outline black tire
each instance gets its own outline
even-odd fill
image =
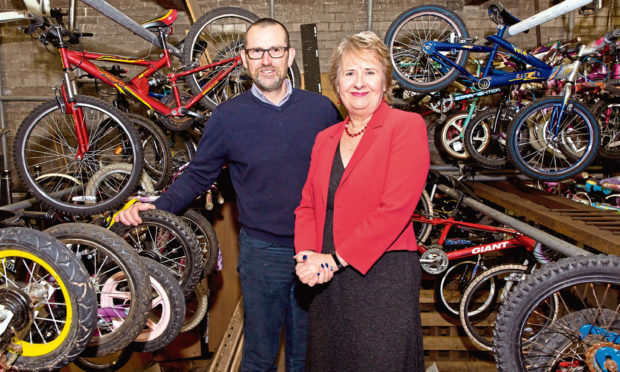
[[[143,256],[143,263],[150,274],[153,297],[152,306],[147,325],[132,344],[133,350],[141,352],[151,352],[163,348],[172,342],[177,336],[181,329],[186,311],[183,291],[175,278],[166,267],[157,262]],[[158,329],[154,330],[152,325],[159,325]]]
[[[419,215],[428,219],[432,219],[434,214],[432,202],[426,190],[423,190],[415,210],[415,214]],[[412,223],[417,242],[420,244],[425,242],[429,237],[433,227],[433,225],[426,223],[418,222],[413,219]]]
[[[601,99],[599,102],[594,105],[591,112],[597,120],[601,129],[601,144],[599,150],[600,156],[607,159],[620,159],[620,97]]]
[[[171,148],[173,169],[172,170],[173,176],[178,176],[177,173],[180,169],[194,157],[197,147],[198,141],[190,132],[186,131],[177,132],[173,131],[167,131],[167,137],[170,148]]]
[[[112,356],[91,358],[81,356],[73,361],[74,365],[85,371],[117,371],[126,365],[132,357],[134,350],[130,347],[126,347]]]
[[[422,48],[425,41],[437,41],[450,42],[450,38],[456,38],[455,42],[469,38],[469,33],[463,21],[458,15],[446,8],[438,5],[422,5],[410,9],[402,13],[392,22],[387,31],[384,39],[389,51],[394,71],[393,75],[402,87],[416,92],[427,93],[444,89],[454,81],[459,74],[458,69],[449,66],[442,70],[442,65],[432,59],[430,55],[425,53]],[[459,50],[455,53],[451,52],[443,55],[461,67],[465,65],[469,52],[465,50]],[[443,27],[443,29],[435,32],[426,28],[434,26]]]
[[[476,262],[472,261],[461,261],[449,267],[440,279],[435,281],[435,288],[434,292],[436,299],[435,304],[441,312],[445,313],[457,319],[459,315],[459,305],[466,289],[471,282],[486,269],[483,265],[476,267]]]
[[[153,181],[153,185],[156,190],[161,190],[169,184],[172,173],[172,155],[170,146],[167,137],[158,125],[146,117],[128,112],[127,116],[137,129],[143,149],[144,167],[144,171]]]
[[[201,278],[203,261],[201,247],[192,230],[182,218],[162,210],[154,209],[140,212],[142,223],[137,226],[128,226],[121,224],[114,224],[112,230],[123,237],[140,255],[149,257],[161,263],[169,269],[172,274],[178,281],[186,296],[190,296],[194,287]]]
[[[186,301],[186,309],[184,321],[180,332],[186,332],[191,330],[198,326],[206,314],[208,309],[208,295],[207,290],[203,284],[200,282],[194,287],[194,292],[188,301]]]
[[[192,209],[187,209],[181,217],[185,220],[192,229],[200,244],[203,256],[203,275],[207,276],[214,271],[216,266],[220,248],[217,237],[212,225],[202,214],[197,211]]]
[[[21,227],[0,228],[0,256],[4,264],[0,272],[0,288],[20,291],[31,298],[41,295],[30,291],[34,285],[42,287],[44,295],[39,298],[36,305],[39,310],[35,319],[28,325],[29,329],[17,330],[21,335],[12,341],[23,346],[13,366],[14,370],[36,370],[40,371],[58,369],[68,364],[84,350],[94,331],[97,313],[97,304],[95,292],[87,273],[75,257],[62,243],[45,233]],[[12,352],[6,351],[5,357],[12,358]],[[7,271],[10,263],[11,270]]]
[[[150,288],[148,284],[148,274],[137,253],[121,237],[102,227],[83,223],[66,223],[50,227],[45,232],[62,242],[75,254],[87,271],[91,280],[94,284],[97,297],[98,309],[96,332],[81,356],[92,357],[110,355],[128,346],[142,330],[149,314]],[[113,312],[104,314],[105,310]],[[116,309],[122,307],[122,312]]]
[[[474,345],[482,350],[492,351],[492,333],[499,306],[505,299],[510,291],[514,289],[517,284],[524,279],[528,272],[528,266],[507,264],[494,267],[482,273],[474,280],[470,284],[465,291],[460,303],[459,314],[461,323],[470,339]]]
[[[111,210],[123,203],[136,186],[142,173],[143,163],[143,153],[137,132],[122,112],[101,100],[85,96],[75,96],[76,107],[83,109],[89,140],[88,150],[81,161],[74,158],[77,151],[77,138],[71,116],[64,113],[65,109],[57,100],[51,100],[35,108],[21,124],[16,134],[14,146],[14,159],[16,168],[20,178],[37,199],[47,206],[70,215],[83,216],[96,214]],[[94,200],[83,195],[84,189],[90,178],[100,167],[112,163],[126,163],[132,166],[133,171],[130,177],[123,178],[122,182],[111,185]],[[57,177],[46,177],[50,175]]]
[[[183,62],[185,66],[197,66],[238,56],[243,46],[245,33],[248,27],[260,18],[256,15],[244,9],[232,7],[222,7],[210,11],[203,15],[192,25],[184,42],[183,51]],[[199,101],[206,109],[213,110],[219,104],[250,89],[252,82],[240,61],[237,66],[207,94]],[[218,73],[232,66],[231,62],[204,71],[200,73],[189,75],[185,77],[192,92],[196,95],[201,94],[202,86]],[[294,87],[300,87],[301,83],[299,69],[295,61],[289,69],[288,77]]]
[[[586,107],[577,102],[569,101],[565,110],[562,121],[556,129],[551,128],[551,117],[563,104],[563,97],[547,97],[538,100],[525,108],[509,126],[507,137],[507,155],[516,168],[528,177],[544,181],[558,181],[574,177],[584,171],[597,156],[600,143],[600,131],[599,126]]]
[[[563,362],[578,369],[589,370],[587,366],[589,352],[594,352],[609,341],[604,334],[620,333],[620,316],[618,312],[618,300],[620,292],[620,257],[599,255],[567,258],[545,266],[534,272],[514,290],[500,308],[495,327],[493,348],[498,370],[503,372],[528,371],[555,371],[560,369],[559,364]],[[586,327],[585,335],[580,332],[586,324],[598,326],[599,332],[592,333],[593,327]],[[539,315],[551,310],[556,307],[555,315],[551,317]],[[570,341],[557,343],[548,341],[557,338]],[[576,313],[583,314],[579,316],[571,315]]]
[[[470,122],[466,127],[464,133],[464,140],[465,148],[470,157],[474,160],[481,166],[488,169],[500,169],[505,167],[507,163],[506,144],[506,134],[508,125],[514,120],[516,114],[513,110],[505,109],[500,113],[499,122],[499,133],[493,133],[493,128],[494,122],[497,112],[497,108],[491,108],[481,112],[473,117]]]

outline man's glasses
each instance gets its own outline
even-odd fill
[[[249,59],[256,60],[263,58],[265,52],[267,52],[271,58],[282,58],[289,47],[272,47],[268,49],[256,48],[244,49]]]

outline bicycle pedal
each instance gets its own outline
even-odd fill
[[[183,114],[187,115],[192,116],[200,120],[207,120],[208,118],[208,117],[197,112],[192,111],[188,110],[183,110]]]

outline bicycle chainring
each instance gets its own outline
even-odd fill
[[[421,255],[420,259],[421,265],[423,270],[428,273],[433,275],[437,275],[442,273],[446,271],[449,265],[449,260],[445,252],[441,249],[439,245],[433,244]]]

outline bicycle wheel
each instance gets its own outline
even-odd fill
[[[189,132],[185,131],[179,132],[167,131],[167,135],[169,146],[171,150],[173,162],[173,167],[172,172],[175,176],[182,166],[189,162],[193,158],[197,148],[198,140],[193,137]]]
[[[143,116],[130,113],[127,116],[137,129],[143,149],[144,166],[144,170],[148,176],[153,180],[153,185],[155,189],[160,190],[169,184],[172,171],[172,156],[167,137],[164,133],[154,122]]]
[[[460,73],[457,69],[436,58],[424,52],[423,47],[425,42],[429,41],[450,42],[459,43],[469,39],[469,33],[462,19],[456,14],[448,9],[438,5],[422,5],[408,10],[399,15],[388,28],[385,37],[385,42],[388,47],[394,71],[394,78],[405,88],[416,92],[427,93],[443,89],[452,83]],[[461,67],[465,66],[469,51],[457,49],[439,53]]]
[[[84,96],[75,96],[75,108],[82,110],[85,128],[88,138],[88,148],[81,159],[77,159],[78,145],[78,135],[75,130],[72,117],[66,113],[66,107],[57,100],[49,101],[35,108],[21,124],[16,134],[14,146],[14,154],[15,166],[22,181],[34,195],[38,199],[47,206],[67,214],[81,216],[101,213],[112,209],[121,204],[134,189],[141,175],[143,166],[143,153],[137,132],[119,110],[100,100]],[[85,186],[94,173],[103,166],[112,163],[124,163],[132,166],[132,174],[119,185],[111,185],[110,189],[113,193],[99,193],[94,199],[84,194]],[[79,180],[80,184],[68,184],[65,178],[48,178],[37,181],[42,174],[63,174]]]
[[[199,18],[190,29],[183,46],[183,62],[185,66],[202,65],[210,64],[231,58],[237,57],[243,48],[245,34],[250,25],[260,18],[256,15],[244,9],[232,7],[221,7],[208,12]],[[213,110],[218,104],[244,92],[251,87],[252,82],[239,60],[239,64],[231,71],[202,98],[200,102],[209,110]],[[190,88],[195,95],[200,94],[203,86],[219,73],[232,67],[234,63],[230,62],[203,71],[199,73],[188,75],[186,79]],[[299,69],[295,61],[289,69],[288,77],[294,87],[300,87],[301,83]]]
[[[507,162],[506,145],[506,132],[508,124],[513,121],[516,114],[513,110],[504,109],[500,114],[499,121],[499,129],[497,133],[493,133],[493,127],[495,118],[497,114],[497,109],[492,108],[483,111],[473,117],[464,130],[464,143],[466,151],[475,161],[483,167],[490,169],[499,169],[504,168]]]
[[[463,126],[465,121],[468,116],[468,111],[462,111],[450,115],[445,121],[441,127],[437,127],[435,134],[437,137],[437,142],[441,144],[441,149],[452,158],[458,160],[464,160],[469,158],[469,155],[465,148],[463,134],[465,129]]]
[[[133,354],[133,351],[131,347],[127,347],[109,356],[101,357],[94,357],[90,358],[81,356],[73,361],[74,365],[85,371],[115,371],[120,369],[127,364]]]
[[[193,295],[186,304],[185,318],[180,332],[186,332],[191,330],[198,326],[206,314],[208,309],[208,301],[207,290],[201,282],[199,282],[194,289]]]
[[[119,236],[100,226],[81,223],[66,223],[53,226],[44,231],[63,243],[71,250],[86,269],[94,286],[98,301],[97,322],[94,335],[81,355],[87,357],[103,356],[113,354],[130,344],[143,328],[149,312],[148,302],[149,298],[148,274],[136,252]]]
[[[561,122],[556,122],[563,103],[563,97],[546,97],[535,102],[522,111],[519,115],[511,124],[508,130],[507,151],[509,158],[516,168],[529,177],[544,181],[558,181],[570,178],[582,172],[593,161],[597,154],[600,141],[600,133],[599,126],[586,108],[577,102],[569,101],[564,111]]]
[[[447,269],[443,276],[439,281],[435,281],[435,288],[436,304],[440,310],[447,312],[450,316],[459,317],[459,306],[464,293],[468,285],[482,272],[487,269],[483,265],[479,265],[473,261],[462,261]]]
[[[508,264],[494,267],[484,272],[469,284],[464,293],[460,303],[459,314],[462,325],[471,341],[480,349],[489,351],[492,350],[492,334],[496,316],[500,304],[504,301],[508,294],[518,283],[524,279],[528,271],[528,267],[523,265],[513,265]]]
[[[572,370],[584,370],[597,371],[604,370],[605,355],[612,355],[612,360],[618,363],[618,340],[613,340],[614,335],[620,334],[620,317],[618,303],[620,292],[620,256],[584,256],[567,258],[545,266],[534,272],[524,281],[519,284],[500,308],[496,323],[493,344],[498,371],[558,371],[570,366]],[[555,305],[556,309],[553,317],[545,316]]]
[[[604,99],[600,101],[593,107],[592,112],[595,118],[597,119],[601,129],[601,144],[599,150],[600,156],[609,159],[620,159],[620,98],[614,97],[615,98]]]
[[[416,207],[414,214],[430,219],[434,218],[433,217],[434,213],[432,202],[426,190],[423,190],[419,201]],[[433,226],[431,224],[419,222],[413,220],[412,224],[413,228],[416,238],[417,243],[420,244],[426,241],[430,235]]]
[[[132,345],[136,351],[145,352],[155,351],[164,347],[174,340],[179,333],[183,324],[183,321],[186,310],[183,295],[183,291],[174,277],[167,268],[159,263],[148,258],[144,257],[143,263],[149,272],[151,277],[150,281],[153,295],[151,302],[151,308],[148,321],[145,327],[137,337]]]
[[[17,306],[23,310],[15,312],[14,317],[27,319],[26,326],[15,329],[16,334],[8,333],[2,334],[19,347],[9,347],[4,356],[9,360],[17,356],[13,365],[14,369],[37,370],[49,370],[59,368],[67,364],[83,351],[93,333],[96,320],[96,299],[95,292],[86,272],[72,253],[61,243],[47,234],[38,231],[20,227],[0,228],[0,302],[5,306],[11,308],[20,303],[26,307]]]
[[[201,214],[195,210],[189,209],[181,216],[190,227],[196,236],[201,247],[203,258],[203,275],[208,276],[215,269],[220,249],[219,243],[215,232],[210,222]]]
[[[121,236],[141,255],[151,258],[167,267],[174,277],[178,280],[183,291],[187,296],[191,295],[194,287],[201,278],[203,261],[201,248],[192,230],[183,219],[163,210],[152,209],[140,212],[142,223],[137,226],[128,226],[121,224],[114,224],[112,229]]]
[[[94,173],[88,182],[84,194],[85,196],[95,199],[97,194],[104,193],[111,193],[118,189],[126,180],[133,173],[133,169],[131,165],[123,163],[113,163],[104,166]],[[144,171],[140,178],[140,190],[146,193],[151,193],[155,192],[152,180]]]
[[[105,371],[105,372],[118,370],[125,366],[133,354],[133,351],[131,347],[127,347],[111,355],[102,357],[91,357],[91,358],[80,356],[73,361],[74,365],[85,371]]]

